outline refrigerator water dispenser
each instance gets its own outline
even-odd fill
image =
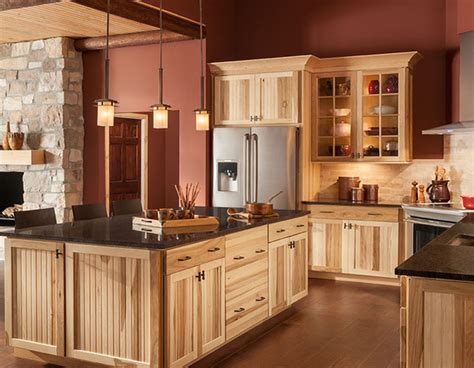
[[[238,192],[238,166],[237,162],[226,161],[224,162],[218,162],[218,191],[225,192]]]

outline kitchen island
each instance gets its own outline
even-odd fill
[[[285,310],[293,303],[307,295],[307,211],[277,211],[280,216],[248,223],[229,219],[224,208],[199,208],[198,213],[216,216],[220,223],[212,228],[194,228],[157,231],[151,228],[133,229],[132,216],[122,216],[26,229],[7,233],[5,270],[6,330],[8,345],[15,347],[15,355],[65,366],[88,366],[183,367],[194,363]]]
[[[474,360],[474,214],[468,214],[463,220],[432,241],[410,258],[396,268],[396,274],[401,276],[401,367],[441,367],[445,368],[456,367],[472,367]]]

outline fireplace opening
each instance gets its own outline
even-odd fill
[[[24,193],[23,182],[23,173],[15,172],[0,172],[0,226],[14,226],[14,217],[12,212],[7,210],[24,203],[23,197]]]

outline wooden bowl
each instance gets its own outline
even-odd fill
[[[21,150],[21,149],[23,145],[25,136],[24,133],[7,133],[8,140],[8,144],[9,144],[11,150]]]
[[[250,202],[246,204],[246,208],[247,212],[253,215],[257,215],[266,216],[272,215],[274,213],[273,208],[273,204],[271,203],[250,203]]]

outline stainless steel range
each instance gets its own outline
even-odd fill
[[[465,209],[459,204],[407,204],[402,206],[405,212],[406,216],[405,220],[407,224],[408,254],[410,256],[418,251],[432,240],[458,222],[468,213],[474,211]]]

